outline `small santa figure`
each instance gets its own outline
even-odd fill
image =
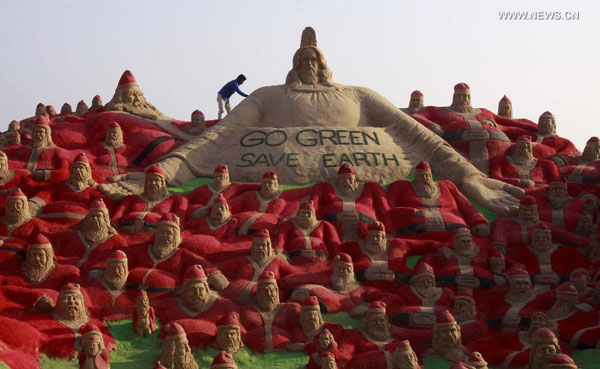
[[[162,351],[159,357],[159,362],[165,367],[171,369],[197,369],[199,368],[195,360],[188,342],[186,332],[179,323],[170,323],[165,326],[166,335],[162,345]]]
[[[468,352],[462,343],[461,336],[461,329],[451,313],[447,309],[437,316],[438,317],[433,329],[432,347],[431,348],[432,351],[446,360],[451,362],[464,361],[468,360]]]
[[[155,312],[154,308],[150,306],[149,299],[147,294],[145,290],[140,290],[136,300],[136,308],[133,313],[133,321],[134,331],[137,335],[145,337],[151,336],[156,329],[156,323]]]
[[[101,335],[92,335],[86,341],[85,345],[78,355],[79,365],[80,369],[110,369],[110,356],[104,345]]]
[[[418,358],[416,354],[413,350],[408,340],[400,341],[393,355],[392,359],[393,369],[421,369],[421,366],[419,365]]]

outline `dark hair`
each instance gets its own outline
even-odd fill
[[[247,79],[246,78],[243,74],[240,74],[236,79],[236,80],[238,83],[243,82]]]

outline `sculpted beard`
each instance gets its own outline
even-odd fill
[[[86,240],[94,242],[102,239],[108,234],[108,229],[107,225],[103,219],[98,219],[94,217],[91,217],[86,220],[86,223],[84,229],[84,235]]]
[[[8,224],[18,224],[24,222],[29,217],[29,213],[28,208],[26,205],[25,207],[21,209],[17,209],[6,207],[5,214],[5,218]]]
[[[66,303],[59,303],[56,308],[57,312],[57,316],[63,319],[70,321],[77,321],[83,319],[86,315],[85,309],[81,300],[80,296],[77,301],[73,301]]]
[[[339,272],[335,271],[332,277],[332,285],[334,289],[339,291],[343,290],[347,287],[355,282],[353,274],[348,274],[342,271],[343,272]]]
[[[241,349],[242,343],[240,336],[238,332],[230,329],[226,330],[223,330],[218,333],[217,339],[219,348],[232,354],[237,352]],[[235,332],[234,334],[228,334],[230,331]]]
[[[371,326],[370,331],[370,335],[374,338],[378,340],[385,340],[389,337],[390,333],[390,330],[389,323],[385,322],[387,323],[372,323]]]
[[[303,68],[301,68],[300,73],[301,81],[305,84],[310,84],[314,85],[318,83],[319,79],[318,78],[317,69],[311,65],[307,65]]]
[[[127,273],[123,272],[125,271],[121,269],[117,269],[112,272],[113,273],[108,273],[108,274],[105,278],[105,282],[110,288],[114,290],[121,289],[124,285],[126,281],[127,277]]]
[[[38,282],[42,280],[46,275],[52,265],[52,261],[49,257],[45,265],[40,260],[30,259],[27,262],[27,266],[25,273],[28,280],[32,282]]]

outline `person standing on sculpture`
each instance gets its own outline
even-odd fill
[[[224,111],[224,107],[228,115],[231,111],[231,107],[229,101],[230,97],[236,92],[242,96],[247,97],[248,95],[241,91],[238,87],[246,81],[246,77],[241,73],[237,78],[229,82],[222,87],[219,91],[217,96],[218,108],[218,120],[222,119],[222,115]]]

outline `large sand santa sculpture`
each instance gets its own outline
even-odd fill
[[[517,197],[522,195],[523,191],[505,183],[488,178],[465,159],[441,138],[428,130],[376,92],[367,88],[342,85],[334,82],[323,53],[317,46],[315,31],[308,26],[302,33],[301,46],[293,56],[293,68],[288,74],[285,84],[260,88],[238,105],[227,117],[186,144],[163,157],[158,163],[164,170],[167,181],[173,185],[179,185],[196,177],[211,175],[216,161],[229,165],[232,177],[244,181],[256,178],[268,168],[278,170],[281,183],[303,184],[332,177],[341,163],[349,162],[358,167],[363,180],[374,180],[385,182],[407,176],[412,168],[424,160],[430,162],[437,175],[453,181],[465,193],[480,203],[497,212],[506,213],[518,206]],[[138,176],[129,174],[129,182],[121,180],[113,184],[103,185],[103,191],[110,195],[122,195],[129,192]],[[228,147],[228,156],[222,156],[222,147]]]

